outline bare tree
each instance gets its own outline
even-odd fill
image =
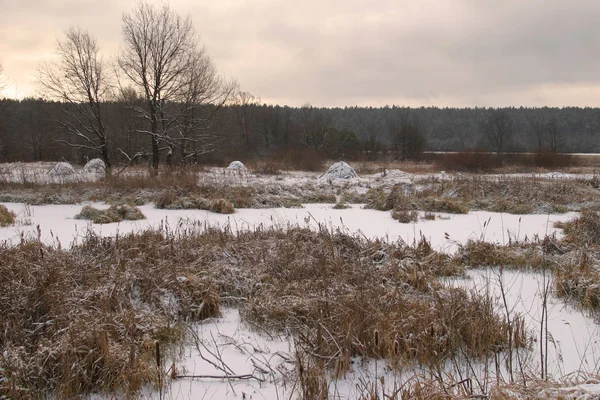
[[[393,111],[387,121],[387,128],[391,143],[392,149],[396,157],[402,161],[409,159],[415,159],[421,156],[426,147],[427,141],[425,134],[420,126],[418,117],[411,114],[410,109],[393,108]]]
[[[564,144],[564,139],[562,133],[562,128],[556,118],[552,116],[545,125],[545,129],[546,139],[548,149],[554,152],[559,152],[562,148]]]
[[[70,146],[90,150],[102,158],[106,166],[107,174],[110,174],[112,165],[108,150],[108,132],[103,113],[103,104],[109,87],[96,39],[86,32],[78,28],[70,28],[65,33],[63,38],[58,40],[56,50],[57,59],[53,61],[42,63],[38,69],[38,75],[37,82],[44,97],[61,102],[61,108],[65,119],[59,121],[68,132],[78,138],[77,142],[61,140],[61,142]]]
[[[204,48],[195,53],[190,62],[190,67],[185,73],[184,79],[185,85],[180,100],[179,121],[178,121],[175,135],[166,136],[170,148],[168,153],[173,155],[173,147],[179,147],[181,159],[183,164],[191,159],[196,160],[198,156],[213,151],[219,140],[211,131],[211,124],[216,113],[226,104],[234,99],[237,84],[234,80],[227,81],[218,75],[215,67],[211,59],[206,53]]]
[[[327,131],[331,124],[331,118],[319,109],[314,107],[308,103],[305,103],[300,110],[300,123],[304,138],[304,143],[306,146],[315,150],[321,150],[325,143],[326,139]]]
[[[504,110],[494,110],[483,124],[483,133],[486,139],[490,144],[497,155],[500,155],[508,142],[514,134],[514,124],[510,115]]]
[[[236,120],[238,126],[241,145],[248,153],[254,150],[254,145],[253,136],[256,129],[256,122],[253,117],[252,109],[257,108],[261,100],[250,93],[246,91],[238,91],[235,102]]]
[[[545,128],[545,122],[540,116],[535,115],[528,119],[529,128],[533,133],[535,137],[538,151],[542,151],[545,146],[544,142],[545,142],[544,134]]]
[[[160,143],[169,141],[171,131],[175,129],[181,113],[169,109],[171,104],[185,98],[190,89],[191,80],[203,75],[196,72],[191,74],[189,70],[199,68],[198,61],[206,59],[205,50],[199,49],[197,36],[189,16],[183,18],[178,15],[167,5],[157,8],[145,2],[140,2],[132,12],[123,16],[123,32],[124,46],[118,58],[117,63],[120,72],[132,85],[142,93],[146,104],[145,108],[136,108],[150,123],[150,129],[138,131],[150,135],[152,152],[152,166],[156,172],[159,165]],[[172,151],[172,145],[167,148]]]

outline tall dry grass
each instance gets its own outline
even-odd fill
[[[477,359],[508,344],[506,323],[490,299],[459,289],[448,289],[437,283],[436,277],[459,273],[462,269],[446,256],[433,252],[426,242],[416,247],[373,241],[323,229],[317,232],[299,228],[263,229],[235,234],[227,229],[180,227],[173,229],[164,224],[162,229],[109,239],[90,234],[83,242],[70,250],[48,247],[35,240],[24,242],[14,247],[0,246],[0,275],[5,280],[0,296],[0,369],[3,377],[1,393],[10,398],[42,397],[53,393],[59,398],[73,397],[93,391],[134,395],[143,384],[163,385],[168,368],[158,351],[181,342],[185,334],[185,323],[217,315],[223,299],[235,298],[243,308],[245,317],[267,330],[287,329],[295,333],[300,358],[323,370],[342,375],[349,367],[349,358],[358,356],[390,359],[399,368],[406,362],[427,365],[439,365],[459,350]],[[314,372],[308,382],[320,379]]]

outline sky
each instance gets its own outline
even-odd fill
[[[222,75],[236,79],[242,90],[250,92],[264,103],[297,106],[309,103],[315,106],[382,106],[386,105],[455,107],[554,106],[600,106],[600,0],[311,0],[172,0],[169,4],[178,14],[191,16],[200,39]],[[3,0],[0,30],[0,60],[4,67],[3,79],[8,82],[3,96],[20,98],[36,95],[35,73],[39,63],[52,57],[57,40],[69,26],[80,26],[97,38],[105,60],[110,61],[120,49],[122,15],[131,11],[136,2],[123,0]],[[165,2],[148,1],[159,5]]]

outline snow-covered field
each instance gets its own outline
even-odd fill
[[[410,245],[425,237],[435,250],[452,253],[470,239],[505,244],[512,242],[533,240],[549,235],[561,236],[562,232],[553,223],[571,220],[578,213],[517,215],[480,211],[463,214],[435,213],[435,220],[425,220],[422,212],[418,223],[402,224],[392,218],[390,212],[365,209],[360,204],[350,204],[348,209],[334,209],[332,204],[306,204],[301,208],[238,209],[233,215],[225,215],[199,210],[160,210],[149,204],[139,207],[145,216],[145,220],[98,225],[74,218],[84,205],[47,205],[33,206],[20,203],[1,203],[18,216],[15,226],[0,228],[0,240],[15,244],[25,237],[38,237],[46,243],[67,248],[79,242],[90,229],[103,236],[112,236],[154,228],[168,227],[173,230],[188,227],[199,229],[208,226],[225,227],[235,232],[260,228],[285,228],[295,226],[342,231],[372,239],[380,239],[392,242],[403,241]],[[299,389],[294,370],[295,360],[293,337],[288,334],[273,336],[243,321],[237,308],[225,308],[222,317],[195,325],[189,342],[181,347],[171,366],[177,376],[162,393],[150,388],[142,395],[147,398],[192,399],[283,399],[298,395]],[[555,380],[600,372],[600,325],[585,313],[550,295],[548,306],[548,373]],[[447,285],[457,285],[488,293],[502,303],[500,287],[502,281],[507,303],[505,308],[511,316],[522,315],[532,336],[533,349],[520,353],[528,370],[537,374],[541,368],[539,352],[547,337],[540,333],[543,285],[552,276],[504,270],[487,269],[471,271],[468,279],[446,280]],[[323,180],[316,173],[290,172],[275,177],[215,169],[199,177],[201,182],[237,185],[296,185],[349,186],[360,192],[376,185],[390,185],[427,178],[452,179],[451,175],[443,173],[416,176],[397,170],[339,181]],[[353,368],[344,378],[332,381],[329,391],[332,398],[356,398],[375,382],[384,377],[381,390],[390,390],[408,380],[414,381],[431,373],[417,368],[398,374],[386,367],[386,360],[355,360]],[[98,178],[79,173],[69,178],[47,175],[49,165],[40,165],[33,169],[14,164],[3,168],[0,172],[4,180],[14,182],[60,183],[87,181]],[[572,396],[566,398],[598,398],[599,385],[590,384],[548,392],[546,397]],[[477,373],[487,374],[492,382],[496,377],[480,364],[459,371],[453,370],[456,366],[448,366],[447,374],[459,372],[468,378]],[[550,172],[534,176],[546,179],[588,179],[593,176]],[[531,177],[532,173],[496,176],[490,174],[489,179]],[[108,208],[104,203],[87,203],[99,208]],[[506,369],[500,368],[502,379],[507,380]]]
[[[239,209],[232,215],[223,215],[201,210],[159,210],[150,205],[140,206],[147,220],[98,225],[72,218],[81,210],[82,205],[55,205],[33,206],[15,203],[2,203],[16,213],[18,222],[15,226],[0,228],[0,239],[16,243],[23,237],[39,235],[45,243],[68,247],[81,239],[90,229],[105,237],[169,225],[171,230],[186,226],[219,226],[237,230],[274,227],[305,226],[314,229],[342,230],[372,239],[378,238],[390,241],[403,240],[410,245],[422,235],[430,241],[434,249],[451,253],[469,239],[482,240],[502,244],[562,233],[554,227],[554,222],[571,220],[577,213],[553,215],[515,215],[486,212],[473,212],[463,215],[437,213],[435,221],[423,220],[410,224],[402,224],[392,218],[389,212],[363,209],[359,204],[343,210],[332,209],[333,204],[306,204],[302,209]],[[284,398],[298,391],[291,373],[294,361],[292,337],[272,337],[242,322],[238,310],[228,307],[221,317],[196,326],[195,339],[182,348],[179,361],[174,364],[179,377],[167,388],[168,398],[179,399],[231,399],[240,398],[267,399]],[[554,379],[581,371],[597,372],[600,353],[598,326],[595,321],[558,300],[550,298],[548,329],[551,341],[549,348],[549,371]],[[505,271],[501,278],[495,270],[472,271],[470,279],[451,283],[488,291],[493,296],[499,296],[499,278],[504,281],[510,312],[526,316],[527,326],[534,332],[539,331],[540,301],[540,275]],[[354,370],[343,379],[335,381],[329,389],[333,398],[355,398],[361,390],[357,382],[374,382],[377,376],[384,375],[390,388],[404,379],[415,379],[417,371],[398,377],[387,369],[383,360],[367,362],[356,360]],[[539,370],[537,355],[540,341],[536,339],[534,349],[526,356],[532,371]],[[158,399],[161,394],[152,390],[144,395]],[[224,374],[240,378],[221,379]],[[109,206],[103,204],[93,204],[101,209]]]
[[[460,245],[471,239],[507,244],[511,241],[523,241],[555,234],[560,235],[560,230],[554,228],[554,222],[571,220],[577,213],[542,215],[517,215],[480,211],[463,214],[435,213],[436,219],[432,221],[422,220],[417,223],[402,224],[392,218],[390,212],[365,209],[360,205],[352,205],[347,209],[333,209],[333,204],[306,204],[303,208],[239,209],[233,215],[224,215],[201,210],[170,210],[156,209],[152,204],[139,207],[147,218],[143,220],[100,225],[72,218],[81,211],[82,205],[49,205],[33,206],[16,203],[1,203],[16,214],[18,223],[11,227],[0,228],[0,239],[16,243],[24,236],[37,237],[39,232],[43,241],[49,244],[60,242],[63,247],[68,247],[82,238],[89,229],[103,236],[130,233],[167,224],[173,229],[183,226],[217,226],[230,228],[234,231],[264,227],[284,228],[294,226],[343,230],[349,233],[357,233],[371,239],[379,238],[394,242],[400,239],[410,245],[419,240],[421,235],[430,241],[434,249],[439,251],[452,252]],[[96,208],[109,208],[106,204],[93,203]]]

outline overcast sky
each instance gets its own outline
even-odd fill
[[[221,73],[238,81],[241,87],[267,103],[299,106],[307,102],[317,106],[379,106],[392,104],[414,106],[600,106],[600,1],[593,0],[304,0],[172,0],[169,5],[182,15],[190,14],[200,37]],[[134,6],[131,0],[3,0],[1,5],[0,56],[9,85],[4,94],[12,98],[35,95],[34,74],[40,61],[52,55],[57,37],[69,26],[80,26],[95,35],[107,60],[118,52],[121,39],[121,17]]]

